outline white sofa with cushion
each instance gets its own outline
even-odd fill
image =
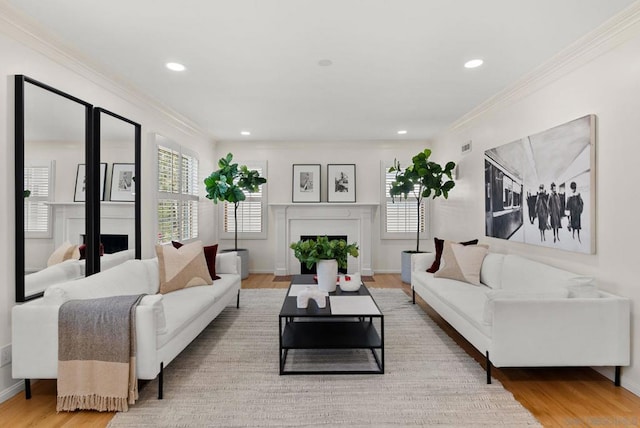
[[[137,366],[137,378],[147,380],[154,379],[159,376],[159,398],[162,398],[162,371],[224,308],[233,303],[239,307],[241,261],[235,252],[216,255],[216,274],[220,277],[210,285],[194,286],[159,295],[159,278],[158,259],[130,260],[94,275],[73,281],[51,285],[45,290],[44,297],[12,307],[12,374],[15,379],[25,379],[26,396],[30,396],[30,379],[48,379],[57,378],[58,351],[58,310],[66,300],[96,298],[120,295],[146,294],[136,309]]]
[[[435,253],[421,253],[412,255],[412,285],[414,303],[417,294],[486,357],[487,383],[491,382],[490,366],[501,367],[587,366],[615,366],[615,384],[620,385],[620,366],[630,365],[630,300],[596,289],[592,279],[518,256],[488,253],[482,262],[479,286],[462,281],[439,277],[427,272],[435,257]]]

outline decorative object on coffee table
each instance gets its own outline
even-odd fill
[[[326,307],[326,301],[327,293],[319,290],[317,286],[309,286],[297,294],[297,309],[304,309],[308,307],[309,300],[314,300],[316,303],[318,308],[322,309]]]
[[[327,202],[356,202],[356,173],[355,164],[327,164]]]
[[[294,254],[296,258],[310,269],[316,264],[319,290],[331,292],[336,290],[337,275],[338,267],[343,268],[347,268],[348,262],[348,256],[359,257],[358,247],[356,243],[348,244],[345,240],[339,239],[330,240],[325,236],[319,236],[315,239],[301,240],[297,242],[291,243],[290,248],[294,250]]]
[[[357,291],[360,287],[362,283],[360,273],[356,273],[348,275],[339,275],[339,286],[342,291],[349,292]]]

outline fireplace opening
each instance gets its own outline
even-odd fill
[[[100,234],[100,241],[104,248],[104,254],[111,254],[128,249],[128,235],[116,234]],[[86,235],[81,235],[83,243],[86,243]]]
[[[345,235],[301,235],[299,240],[314,240],[318,238],[318,236],[327,236],[329,240],[334,240],[334,239],[338,240],[343,239],[341,240],[347,241],[348,237]],[[310,269],[307,268],[306,264],[302,263],[300,265],[300,270],[301,274],[316,274],[316,267],[315,265]],[[339,273],[346,274],[348,269],[344,268],[339,268],[338,271]]]

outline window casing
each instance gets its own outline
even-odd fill
[[[382,190],[381,197],[382,202],[381,211],[382,239],[415,239],[418,225],[418,209],[416,200],[410,192],[407,199],[396,197],[394,202],[389,193],[390,186],[395,179],[395,173],[390,173],[386,171],[392,166],[381,163]],[[426,238],[427,226],[427,219],[428,205],[427,201],[423,198],[420,208],[420,226],[421,238]]]
[[[24,222],[25,238],[52,238],[52,208],[50,203],[53,199],[53,182],[55,174],[55,160],[46,164],[44,163],[36,165],[25,166],[24,171],[24,189],[30,191],[29,197],[24,197]]]
[[[199,181],[198,170],[198,159],[196,155],[179,146],[157,145],[158,186],[157,191],[157,224],[158,232],[157,243],[166,243],[172,241],[184,241],[198,237],[198,205],[199,201],[198,192]]]
[[[266,217],[267,195],[266,183],[260,186],[259,191],[254,193],[244,192],[246,197],[245,201],[240,202],[237,212],[238,236],[239,239],[266,239],[267,235],[266,230]],[[221,204],[221,212],[220,231],[222,239],[233,239],[235,231],[234,212],[234,204],[225,202]],[[257,170],[262,177],[266,177],[266,162],[241,162],[251,170]]]

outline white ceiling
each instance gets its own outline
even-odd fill
[[[427,140],[496,93],[516,83],[524,75],[631,4],[631,0],[205,0],[5,0],[65,45],[87,59],[101,71],[124,81],[188,119],[217,140],[294,141],[399,140]],[[180,73],[168,71],[163,65],[170,61],[182,62],[188,69]],[[482,57],[486,65],[472,70],[463,68],[464,61]],[[324,68],[317,63],[326,58],[334,64]],[[249,137],[239,135],[242,129],[253,132]],[[401,128],[409,132],[403,136],[396,135]]]

